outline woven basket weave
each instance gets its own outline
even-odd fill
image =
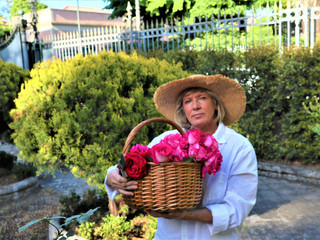
[[[190,209],[194,208],[200,204],[202,193],[201,163],[192,163],[170,162],[156,164],[148,161],[147,166],[147,175],[142,179],[138,180],[138,189],[134,191],[134,196],[123,196],[123,199],[126,204],[134,208],[143,209],[147,211],[168,212],[185,209]],[[177,129],[183,135],[183,131],[176,123],[164,118],[153,118],[142,122],[133,129],[128,136],[123,149],[124,156],[129,151],[130,145],[134,137],[142,127],[148,124],[156,122],[163,122],[171,125]]]

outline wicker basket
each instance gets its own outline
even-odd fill
[[[168,212],[178,210],[194,208],[199,205],[202,197],[202,190],[201,163],[186,163],[170,162],[157,164],[148,162],[147,165],[147,175],[142,179],[138,181],[138,189],[134,191],[134,196],[123,196],[123,199],[126,204],[134,208],[143,209],[147,211]],[[183,135],[183,131],[176,123],[164,118],[153,118],[142,122],[133,129],[128,136],[123,151],[124,156],[129,151],[130,145],[132,140],[142,127],[150,123],[159,122],[163,122],[171,125],[178,129],[178,131]]]

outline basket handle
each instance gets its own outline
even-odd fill
[[[174,127],[178,130],[181,135],[185,134],[184,133],[183,129],[177,124],[174,122],[168,119],[164,118],[151,118],[140,123],[135,127],[132,129],[127,138],[123,149],[122,152],[124,155],[129,151],[130,145],[132,141],[135,136],[141,129],[143,127],[146,125],[157,122],[161,122],[166,123]]]

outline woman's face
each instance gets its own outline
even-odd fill
[[[214,119],[214,113],[216,109],[217,111],[217,106],[214,100],[205,92],[198,91],[196,92],[186,93],[183,98],[183,109],[188,120],[193,127],[200,130],[204,133],[208,133],[210,134],[214,133],[217,127],[217,124]]]

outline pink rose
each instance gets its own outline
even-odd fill
[[[167,144],[168,144],[173,148],[177,148],[179,145],[180,140],[181,136],[178,132],[177,134],[172,134],[165,136],[163,140],[160,141]]]
[[[192,129],[190,130],[185,134],[188,142],[189,144],[193,144],[198,143],[200,142],[202,137],[203,137],[203,133],[200,130],[196,129]]]
[[[135,144],[137,145],[132,146],[130,150],[130,152],[136,153],[140,153],[145,159],[149,154],[149,148],[150,147],[139,144]]]
[[[143,178],[147,173],[147,163],[145,159],[141,154],[133,152],[130,152],[125,155],[126,164],[125,171],[127,172],[128,176],[132,178],[139,179]]]
[[[180,137],[179,144],[177,148],[176,149],[175,156],[176,156],[174,160],[179,162],[183,160],[185,158],[189,157],[188,153],[188,149],[189,145],[187,139],[184,137]]]
[[[206,134],[203,140],[204,145],[209,148],[213,148],[218,149],[219,145],[218,147],[218,142],[216,140],[212,135],[208,134]]]
[[[171,146],[173,150],[170,161],[177,162],[181,162],[183,158],[189,157],[188,156],[188,143],[186,139],[182,137],[179,133],[175,134],[172,134],[165,136],[165,138],[159,142],[162,143],[167,144]]]
[[[218,151],[216,151],[208,160],[204,162],[204,164],[202,168],[202,176],[205,177],[206,173],[215,175],[218,171],[220,171],[222,160],[222,156],[220,152]]]
[[[212,152],[210,148],[207,148],[199,144],[194,144],[189,146],[189,155],[193,157],[196,161],[204,162],[207,161],[212,154]]]
[[[151,147],[150,152],[151,158],[152,158],[154,163],[158,164],[161,162],[166,162],[170,161],[170,159],[173,153],[173,149],[169,144],[161,143],[161,142]]]

